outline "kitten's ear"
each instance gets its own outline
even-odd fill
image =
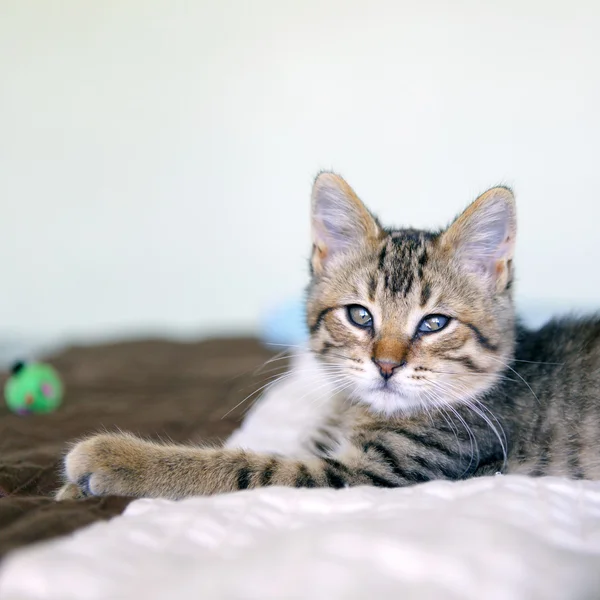
[[[489,190],[476,199],[454,222],[441,237],[442,246],[456,257],[463,268],[487,280],[493,290],[499,292],[505,289],[511,278],[512,264],[516,234],[516,210],[514,196],[511,190],[505,187],[497,187]]]
[[[323,172],[315,180],[312,192],[312,230],[313,246],[312,265],[315,273],[320,274],[325,269],[328,262],[335,256],[345,252],[354,247],[359,247],[371,241],[376,241],[381,237],[382,231],[377,221],[370,213],[352,189],[343,178],[333,173]]]

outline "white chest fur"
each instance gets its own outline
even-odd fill
[[[290,373],[269,388],[251,410],[238,430],[232,434],[226,444],[227,447],[238,447],[261,452],[274,452],[285,456],[304,457],[311,454],[306,446],[317,430],[326,424],[336,409],[335,384],[326,375],[312,354],[308,351],[292,357]]]

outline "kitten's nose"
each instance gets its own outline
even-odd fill
[[[397,362],[389,360],[379,360],[375,358],[372,358],[373,361],[378,368],[382,377],[387,380],[391,377],[396,369],[405,365],[406,361]]]

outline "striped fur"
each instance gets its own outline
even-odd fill
[[[312,352],[339,391],[327,421],[311,435],[312,458],[301,459],[223,448],[203,448],[152,443],[127,434],[98,434],[76,444],[65,458],[65,484],[57,498],[118,494],[130,496],[178,498],[275,485],[338,488],[357,485],[399,487],[437,479],[454,480],[496,472],[593,478],[600,477],[600,318],[554,321],[538,331],[526,331],[515,319],[512,298],[513,252],[516,227],[513,194],[505,188],[494,188],[480,197],[445,230],[435,232],[382,228],[344,180],[326,172],[316,179],[312,198],[313,246],[307,303]],[[447,326],[434,334],[417,331],[422,318],[434,313],[451,317]],[[348,305],[361,305],[373,316],[371,327],[357,327],[348,316]],[[391,376],[383,377],[376,363],[394,365]]]

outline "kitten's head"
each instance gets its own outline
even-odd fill
[[[512,354],[514,345],[514,313],[511,290],[513,271],[512,262],[516,230],[516,215],[513,193],[504,186],[490,189],[474,201],[447,229],[437,232],[383,228],[342,178],[332,173],[322,173],[316,178],[312,195],[312,277],[308,295],[308,322],[311,333],[311,349],[332,367],[325,367],[340,388],[377,411],[387,414],[459,402],[469,402],[480,396],[494,384]]]

